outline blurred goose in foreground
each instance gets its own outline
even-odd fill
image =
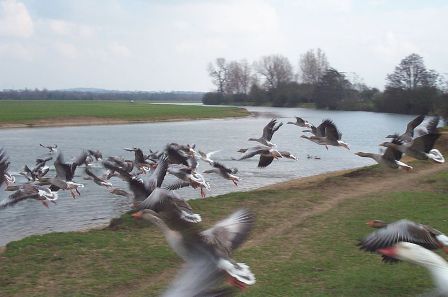
[[[407,242],[399,242],[393,246],[379,249],[378,252],[388,257],[389,257],[419,265],[427,269],[431,273],[433,281],[436,287],[436,292],[430,296],[448,296],[448,263],[441,257],[435,253],[418,245]]]
[[[204,290],[208,290],[219,284],[223,277],[226,275],[230,278],[230,283],[241,288],[255,283],[255,278],[247,265],[243,263],[236,263],[231,257],[232,251],[240,246],[246,239],[254,223],[254,216],[248,210],[242,209],[235,212],[225,219],[217,223],[211,228],[201,232],[196,231],[186,232],[180,232],[170,229],[165,223],[156,213],[151,210],[146,209],[133,215],[136,218],[141,218],[150,221],[160,228],[164,234],[170,247],[187,263],[182,272],[163,296],[185,296],[183,297],[204,296],[198,293]],[[202,267],[205,271],[199,274],[198,267]],[[190,274],[196,272],[194,276]],[[181,289],[179,284],[183,284]]]
[[[234,175],[238,170],[228,168],[222,164],[217,162],[213,162],[212,166],[215,168],[202,172],[207,174],[211,173],[215,173],[220,175],[224,178],[232,181],[235,185],[235,186],[239,185],[236,183],[240,180],[238,176]]]
[[[414,129],[418,126],[424,121],[425,117],[425,115],[420,115],[414,119],[407,124],[407,126],[406,130],[402,135],[398,136],[399,141],[400,140],[403,142],[412,142],[414,135]],[[396,135],[389,135],[385,138],[397,138],[398,137]]]
[[[324,120],[322,124],[317,128],[312,130],[314,135],[310,136],[302,135],[301,137],[312,141],[321,145],[325,145],[328,149],[327,145],[344,147],[349,150],[348,144],[341,140],[342,134],[338,130],[335,124],[330,120]],[[324,131],[321,130],[324,129]]]
[[[428,249],[433,250],[441,248],[448,254],[448,237],[441,232],[429,226],[420,224],[409,220],[402,219],[402,220],[387,224],[385,222],[378,220],[369,221],[367,224],[374,228],[378,228],[379,230],[373,232],[359,242],[360,249],[372,252],[376,252],[380,249],[390,247],[399,242],[409,242],[420,245]],[[392,259],[383,257],[383,261],[388,262],[393,262]]]
[[[362,157],[366,157],[370,158],[374,160],[379,164],[386,166],[393,169],[404,169],[408,171],[413,169],[413,167],[406,164],[400,161],[403,153],[389,146],[382,155],[380,154],[360,152],[354,154]],[[397,137],[392,140],[391,142],[400,146],[403,142]]]
[[[7,156],[5,151],[1,148],[0,149],[0,187],[5,183],[7,187],[11,182],[12,180],[12,176],[7,172],[9,165],[10,164]]]
[[[55,143],[53,146],[49,145],[44,145],[40,144],[41,147],[48,149],[50,154],[55,153],[53,152],[57,152],[57,147],[58,147]]]
[[[10,195],[6,198],[0,202],[0,209],[12,206],[16,204],[21,201],[28,199],[34,199],[39,201],[46,207],[48,207],[48,202],[57,203],[55,202],[58,198],[58,194],[52,191],[48,188],[36,185],[30,183],[28,184],[24,184],[19,186],[17,191]]]
[[[292,124],[300,127],[304,127],[311,128],[312,126],[312,124],[305,120],[299,117],[294,117],[296,118],[296,122],[287,122],[287,124]]]
[[[274,133],[283,125],[283,123],[279,123],[276,127],[277,121],[276,119],[273,119],[264,127],[262,136],[259,138],[250,138],[247,140],[251,141],[255,141],[261,143],[261,144],[266,146],[273,147],[274,145],[271,141]]]
[[[429,159],[437,163],[444,163],[445,159],[439,150],[433,148],[437,140],[441,135],[437,130],[437,126],[439,121],[439,117],[435,117],[428,123],[427,128],[427,133],[412,140],[412,142],[400,144],[398,144],[391,142],[385,142],[380,145],[382,146],[395,149],[407,155],[416,159],[423,160],[427,160]]]

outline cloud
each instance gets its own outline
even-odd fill
[[[131,52],[128,47],[125,46],[121,44],[116,43],[112,43],[108,48],[110,52],[111,53],[116,56],[126,58],[131,56]]]
[[[65,58],[74,59],[78,57],[79,53],[78,49],[72,44],[70,43],[62,42],[58,42],[54,44],[54,46],[55,50],[62,56]]]
[[[21,44],[17,43],[8,43],[6,44],[0,44],[0,58],[15,59],[27,61],[31,61],[33,57],[31,52],[28,48]]]
[[[57,19],[49,19],[43,21],[48,27],[51,32],[61,36],[72,36],[87,37],[91,37],[95,35],[95,29],[91,26],[84,25],[66,21]]]
[[[4,0],[0,2],[0,36],[26,37],[30,37],[33,33],[34,30],[33,25],[33,21],[27,10],[26,6],[22,3],[15,0]]]
[[[419,47],[409,41],[399,38],[392,32],[387,32],[386,34],[373,48],[374,51],[383,56],[397,58],[405,56],[411,53],[420,52]]]

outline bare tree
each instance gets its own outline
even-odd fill
[[[257,72],[263,80],[263,84],[267,90],[271,90],[277,88],[282,84],[290,82],[293,78],[293,72],[291,64],[287,58],[283,56],[279,55],[272,55],[268,56],[265,56],[260,59],[260,61],[256,62],[254,66]]]
[[[323,76],[330,67],[328,61],[324,52],[319,48],[316,50],[312,49],[308,50],[305,54],[301,55],[299,62],[299,74],[300,80],[304,83],[308,84],[317,85],[320,81]]]
[[[407,90],[414,90],[419,87],[432,87],[436,86],[438,79],[438,74],[433,70],[427,70],[424,64],[423,59],[420,55],[414,53],[408,56],[401,60],[400,64],[396,67],[393,73],[387,75],[387,87],[392,88]]]
[[[208,72],[217,88],[218,93],[224,93],[225,91],[225,87],[227,83],[227,78],[228,66],[226,62],[225,58],[217,58],[215,62],[215,66],[213,63],[209,63],[207,68]]]
[[[228,63],[227,70],[227,77],[225,91],[229,94],[247,94],[249,91],[251,80],[252,75],[251,74],[251,68],[246,60],[239,61],[241,62],[236,61],[232,61]]]

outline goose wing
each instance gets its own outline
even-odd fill
[[[226,173],[231,174],[233,171],[222,164],[218,162],[214,162],[213,167],[216,168],[220,171]]]
[[[165,151],[168,156],[169,163],[174,164],[182,164],[186,166],[189,166],[188,159],[185,153],[177,148],[180,146],[176,144],[168,144],[165,149]]]
[[[341,139],[342,135],[338,130],[336,126],[332,121],[328,121],[328,122],[325,127],[325,136],[328,140],[333,141],[337,141]]]
[[[8,157],[7,156],[5,151],[1,148],[0,149],[0,188],[6,179],[5,175],[8,169],[9,165]]]
[[[425,118],[425,115],[420,115],[414,119],[407,124],[406,132],[400,137],[408,136],[406,137],[410,137],[411,140],[414,135],[414,129],[422,123]]]
[[[332,121],[329,119],[324,119],[321,124],[316,128],[315,133],[313,132],[316,136],[323,137],[327,136],[326,135],[326,129],[329,125],[330,126],[334,125]],[[313,131],[315,130],[313,129],[312,129]]]
[[[258,166],[258,168],[264,168],[271,164],[273,162],[274,158],[275,157],[263,155],[260,155]]]
[[[403,154],[403,153],[391,147],[388,147],[385,151],[383,155],[383,159],[384,158],[391,161],[397,160],[398,161],[400,160]],[[391,142],[391,143],[399,145],[402,145],[403,143],[398,136],[399,135],[394,135],[395,137]]]
[[[385,227],[373,232],[359,242],[360,249],[372,252],[374,252],[379,249],[390,247],[399,242],[410,242],[432,250],[438,248],[439,246],[437,242],[428,230],[423,225],[407,220],[402,220],[389,224]]]
[[[29,198],[37,198],[38,196],[38,189],[34,186],[31,184],[24,184],[21,188],[1,201],[0,202],[0,209],[12,206],[16,204],[21,201],[25,200]]]
[[[276,126],[275,125],[277,124],[277,120],[276,119],[272,119],[264,128],[263,131],[262,138],[267,139],[265,140],[269,141],[271,140],[273,135],[283,124],[284,123],[281,123]]]
[[[410,147],[411,149],[422,152],[429,153],[430,150],[433,149],[434,145],[437,140],[441,135],[440,133],[429,133],[414,139]]]
[[[161,187],[162,184],[166,175],[168,166],[168,158],[166,154],[163,154],[159,159],[157,163],[157,166],[150,178],[148,179],[147,186],[148,190],[152,192],[156,187]]]
[[[62,152],[61,154],[60,152],[54,163],[54,165],[56,172],[56,177],[62,180],[71,180],[73,177],[71,173],[71,166],[68,164],[64,163],[64,160]]]
[[[201,233],[205,241],[212,244],[223,248],[229,252],[239,247],[247,238],[252,228],[255,221],[255,217],[253,213],[246,209],[239,209],[228,217],[218,222],[212,227],[202,232]]]
[[[258,154],[269,151],[270,148],[266,146],[254,146],[256,147],[252,147],[246,150],[246,152],[241,155],[237,160],[241,160],[250,158]]]

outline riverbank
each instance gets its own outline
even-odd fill
[[[193,105],[160,104],[136,102],[96,101],[46,101],[42,100],[32,101],[22,101],[12,100],[10,101],[0,101],[0,128],[16,128],[37,127],[105,125],[137,123],[190,120],[218,118],[222,118],[243,117],[251,114],[245,109],[237,107],[216,107]]]
[[[250,238],[236,254],[235,258],[250,265],[257,278],[257,283],[242,295],[249,296],[411,296],[420,294],[432,287],[428,273],[422,268],[403,263],[399,265],[383,265],[378,256],[359,251],[356,246],[357,240],[371,231],[364,223],[370,219],[382,219],[388,221],[407,218],[431,225],[443,231],[448,232],[448,222],[446,218],[446,199],[448,192],[448,164],[436,164],[420,161],[413,161],[413,172],[386,170],[376,165],[354,170],[349,170],[292,181],[249,192],[237,192],[214,198],[191,201],[192,207],[203,216],[205,227],[210,225],[240,207],[248,207],[257,214],[256,225]],[[157,296],[172,279],[181,262],[169,248],[162,234],[153,226],[148,223],[135,221],[128,215],[124,215],[107,229],[84,232],[52,233],[40,236],[33,236],[8,244],[5,252],[0,257],[2,272],[0,276],[0,296]],[[445,134],[438,145],[446,153],[448,138]]]

